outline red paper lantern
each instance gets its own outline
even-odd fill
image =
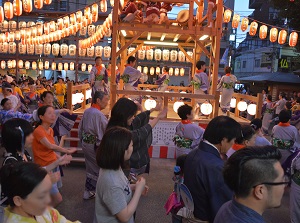
[[[228,9],[227,8],[224,12],[223,19],[224,23],[229,23],[231,19],[232,11]]]
[[[0,22],[1,24],[4,20],[4,10],[2,6],[0,6]]]
[[[34,7],[38,9],[42,9],[43,7],[43,0],[34,0]]]
[[[48,5],[52,3],[52,0],[44,0],[44,2],[47,6]]]
[[[13,18],[13,4],[10,2],[5,2],[4,5],[4,13],[5,17],[9,20]]]
[[[22,15],[22,1],[20,0],[14,0],[13,3],[14,15],[18,16]]]
[[[86,7],[84,10],[84,14],[85,18],[89,18],[90,14],[91,14],[91,10],[90,7]]]
[[[268,27],[266,25],[262,25],[260,28],[260,30],[259,35],[260,39],[265,39],[267,37]]]
[[[270,33],[270,37],[269,37],[271,42],[276,42],[278,37],[278,29],[276,28],[271,28]]]
[[[297,45],[298,37],[298,33],[296,32],[292,32],[290,35],[289,40],[289,44],[291,47],[295,47]]]
[[[278,43],[280,44],[284,44],[286,42],[287,36],[287,31],[286,30],[282,30],[279,32]]]
[[[256,35],[257,30],[258,26],[258,23],[254,21],[250,24],[249,35],[253,36]]]
[[[32,10],[32,0],[24,0],[22,1],[23,3],[23,8],[24,12],[30,13]]]
[[[238,28],[238,27],[240,20],[240,15],[239,14],[235,14],[232,21],[232,28]]]
[[[250,21],[246,18],[243,18],[241,24],[241,29],[243,32],[247,30],[249,22]]]

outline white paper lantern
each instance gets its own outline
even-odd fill
[[[160,61],[162,56],[161,53],[162,55],[162,51],[160,49],[156,49],[155,51],[154,58],[155,60]]]
[[[31,45],[32,44],[28,44],[27,47],[27,54],[33,55],[34,54],[34,50],[35,48],[33,44]]]
[[[184,76],[185,71],[184,68],[181,68],[180,71],[180,76]]]
[[[49,55],[51,54],[51,44],[50,43],[46,43],[45,45],[44,43],[44,55],[48,56]]]
[[[251,115],[256,115],[257,105],[255,104],[249,104],[247,108],[247,112]]]
[[[242,111],[246,111],[247,107],[247,103],[244,101],[240,101],[237,105],[238,110],[244,112]]]
[[[61,44],[60,48],[60,52],[61,56],[66,56],[68,53],[68,48],[69,48],[67,44]]]
[[[179,51],[178,56],[178,61],[181,62],[185,62],[185,54],[181,51]]]
[[[43,70],[43,65],[44,65],[42,61],[38,62],[38,68],[39,70]]]
[[[93,65],[89,64],[88,67],[88,72],[92,72],[91,71],[93,67]]]
[[[61,71],[62,71],[63,67],[63,64],[62,63],[58,63],[58,70]]]
[[[188,57],[189,55],[192,59],[193,57],[193,52],[191,51],[187,51]],[[187,58],[186,58],[186,62],[192,62]]]
[[[56,43],[52,45],[52,53],[54,56],[58,56],[59,54],[59,48],[60,48],[59,44]]]
[[[72,44],[70,45],[69,46],[69,55],[71,56],[75,56],[76,54],[76,45]]]
[[[173,109],[175,113],[177,113],[179,108],[180,107],[185,104],[183,103],[185,102],[180,101],[176,101],[173,105]]]
[[[9,22],[5,20],[3,22],[3,31],[7,31],[9,27]]]
[[[30,69],[30,63],[31,62],[27,61],[25,63],[25,69],[28,69],[26,70]]]
[[[87,32],[87,27],[86,26],[82,26],[79,32],[80,37],[81,36],[85,36]]]
[[[37,55],[39,55],[43,54],[43,47],[44,49],[43,44],[37,44],[39,45],[35,45],[35,54]]]
[[[95,56],[98,57],[102,57],[103,51],[103,47],[101,46],[96,46],[95,49]]]
[[[9,60],[7,62],[7,66],[10,70],[12,67],[12,62],[13,61]]]
[[[175,69],[171,68],[169,70],[169,75],[172,76],[174,72],[174,70]]]
[[[15,31],[17,27],[17,25],[16,21],[9,21],[9,27],[10,31]]]
[[[72,94],[72,105],[74,105],[78,103],[82,103],[84,99],[84,97],[83,93],[74,93],[76,94]]]
[[[12,68],[16,68],[17,62],[16,64],[16,60],[12,60],[11,63],[12,61]]]
[[[163,61],[169,61],[170,57],[170,51],[165,49],[164,51],[163,49]]]
[[[81,48],[79,48],[79,56],[84,57],[86,56],[86,51],[88,50]]]
[[[49,64],[50,66],[49,61],[45,61],[44,67],[46,70],[49,69]]]
[[[147,49],[146,56],[147,60],[153,60],[153,49],[149,49],[148,51]]]
[[[236,106],[236,98],[231,98],[230,105],[231,108],[235,108]],[[220,96],[221,96],[221,95],[220,94]]]
[[[95,25],[89,25],[87,29],[89,37],[90,36],[92,36],[95,32]]]
[[[159,68],[161,67],[156,67],[156,73],[157,75],[160,74],[161,69]]]
[[[51,67],[52,70],[56,70],[57,66],[56,67],[56,62],[52,62]]]
[[[18,23],[18,27],[19,29],[26,28],[26,22],[25,21],[21,21],[19,22]]]
[[[112,31],[110,28],[108,28],[106,33],[103,35],[106,37],[111,37]]]
[[[202,114],[207,115],[211,114],[212,112],[212,105],[210,103],[206,102],[204,103],[202,103],[200,107],[200,110]]]
[[[32,69],[35,70],[37,69],[37,64],[34,60],[32,63]]]
[[[154,75],[155,71],[155,69],[156,68],[152,67],[150,69],[150,75]]]
[[[179,68],[175,68],[175,76],[178,76],[180,71]]]
[[[95,47],[93,46],[89,48],[87,48],[87,56],[90,57],[94,57]]]
[[[8,52],[8,43],[6,42],[0,44],[0,49],[1,53],[5,53],[4,54]]]
[[[177,60],[177,56],[178,52],[176,50],[172,50],[170,54],[170,59],[172,62],[176,62]]]
[[[9,54],[15,54],[16,52],[16,43],[14,42],[9,42],[8,50]]]
[[[64,63],[64,69],[66,72],[69,68],[69,64],[68,63]]]
[[[6,67],[6,62],[5,61],[1,61],[1,69],[5,69]]]
[[[81,67],[81,71],[84,72],[86,71],[86,64],[84,63],[82,63]]]
[[[143,67],[139,66],[137,68],[138,71],[142,72],[142,68]]]
[[[143,67],[143,72],[144,74],[148,74],[148,67]]]
[[[111,54],[111,47],[109,46],[105,46],[103,50],[104,52],[104,57],[106,58],[110,58]]]
[[[146,55],[146,51],[144,50],[138,50],[138,59],[143,60],[144,60]]]
[[[19,60],[18,63],[18,68],[21,69],[23,68],[24,64],[23,60]]]
[[[135,49],[134,47],[130,47],[127,51],[127,56],[129,56],[129,54],[133,52]],[[135,54],[131,55],[135,57]]]
[[[155,100],[151,99],[147,99],[144,104],[145,109],[147,110],[151,110],[151,109],[156,107],[157,104]]]
[[[75,66],[74,62],[71,62],[70,65],[70,70],[73,71],[75,67]]]

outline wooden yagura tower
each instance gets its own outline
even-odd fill
[[[119,22],[119,18],[118,11],[122,10],[118,0],[115,0],[113,11],[112,42],[111,65],[111,107],[117,101],[116,69],[117,57],[120,56],[121,65],[119,69],[122,75],[127,58],[135,53],[145,45],[145,41],[149,40],[157,42],[176,43],[178,44],[178,49],[181,50],[193,65],[192,73],[194,74],[196,62],[200,59],[201,55],[208,57],[210,62],[209,67],[209,73],[211,77],[211,88],[209,94],[214,95],[217,87],[219,63],[220,57],[220,45],[222,34],[223,10],[223,1],[217,0],[217,2],[213,9],[213,20],[211,28],[208,25],[207,18],[207,14],[204,10],[204,0],[164,0],[165,3],[189,4],[188,14],[188,18],[185,25],[169,25],[163,24],[159,25],[155,24],[131,23],[127,23]],[[127,48],[133,44],[137,45],[134,51],[127,55]],[[186,48],[194,49],[193,59],[186,52]],[[121,34],[121,30],[125,30],[127,35],[125,36]],[[197,15],[194,15],[194,8],[197,13]],[[155,2],[159,0],[151,0]],[[165,48],[169,46],[162,46]]]

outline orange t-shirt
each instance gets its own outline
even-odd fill
[[[46,137],[48,141],[52,144],[56,144],[53,135],[53,129],[51,128],[49,129],[49,133],[40,125],[34,130],[33,134],[34,138],[33,142],[32,147],[34,158],[34,162],[38,164],[43,167],[49,165],[57,160],[57,157],[54,151],[41,144],[41,140]]]

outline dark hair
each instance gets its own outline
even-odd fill
[[[1,106],[3,107],[8,100],[11,100],[9,98],[5,98],[1,100]]]
[[[279,114],[279,121],[283,123],[285,123],[289,122],[289,121],[291,118],[291,114],[290,112],[286,110],[282,110]]]
[[[98,97],[101,101],[103,99],[105,95],[109,95],[108,94],[102,91],[96,91],[94,94],[93,99],[92,97],[92,102],[95,103],[96,103]]]
[[[136,58],[133,56],[129,56],[127,60],[127,63],[130,64],[132,62],[136,61]]]
[[[213,144],[219,144],[225,138],[229,141],[230,141],[235,138],[237,138],[241,136],[241,126],[238,122],[231,118],[227,116],[220,116],[213,118],[208,124],[208,125],[205,130],[203,138],[209,142]]]
[[[16,163],[4,165],[0,171],[0,181],[2,190],[4,195],[7,196],[9,205],[13,208],[15,205],[13,199],[16,196],[18,196],[25,200],[29,194],[44,180],[47,175],[47,171],[43,168],[36,164],[31,162],[16,162]]]
[[[201,69],[202,66],[206,64],[204,61],[197,61],[196,65],[197,69]]]
[[[95,56],[95,61],[97,61],[99,59],[103,60],[102,59],[102,57],[98,56],[96,58]]]
[[[227,75],[227,73],[231,73],[231,67],[227,66],[227,68],[226,66],[224,70]]]
[[[135,115],[137,113],[138,109],[137,105],[131,100],[127,98],[120,98],[115,104],[112,109],[111,112],[111,117],[108,123],[107,128],[107,129],[114,126],[126,127],[127,128],[128,127],[127,123],[128,119]]]
[[[177,113],[182,120],[186,120],[187,119],[187,115],[190,115],[192,111],[193,108],[190,106],[186,104],[183,105],[178,108],[178,109]]]
[[[283,98],[287,97],[285,96],[287,95],[283,92],[282,91],[279,95]]]
[[[274,168],[274,164],[280,160],[281,154],[277,148],[273,146],[264,146],[262,147],[247,147],[236,152],[229,158],[225,164],[223,171],[224,180],[231,190],[232,189],[234,191],[236,196],[244,198],[248,196],[253,186],[254,186],[263,182],[272,182],[278,177],[278,173]]]
[[[40,125],[42,124],[42,119],[41,121],[40,116],[44,116],[45,112],[46,114],[47,109],[51,107],[52,108],[54,107],[49,105],[43,105],[45,106],[40,106],[42,107],[38,108],[37,113],[38,119],[39,117],[39,122],[37,123],[36,128]]]
[[[46,94],[51,94],[54,98],[54,96],[53,92],[49,91],[44,91],[41,95],[40,97],[43,102],[44,100],[44,98],[48,95]],[[49,86],[50,86],[50,85],[49,84]]]
[[[123,168],[124,166],[124,156],[125,150],[127,150],[132,140],[132,134],[128,129],[121,127],[116,127],[118,126],[110,128],[106,131],[102,139],[99,147],[97,150],[96,157],[97,163],[100,168],[106,169],[117,170],[121,167]]]
[[[288,103],[287,101],[285,105],[288,110],[290,110],[292,108],[292,104],[289,100]]]
[[[169,67],[166,66],[163,68],[165,72],[169,72]]]
[[[21,128],[24,134],[23,144],[25,144],[26,137],[32,133],[33,132],[33,128],[29,122],[23,119],[18,118],[14,118],[7,121],[3,124],[2,131],[2,144],[6,151],[13,154],[14,155],[17,151],[21,152],[22,150],[22,135],[19,129],[16,128],[20,127]]]
[[[183,175],[184,171],[184,167],[187,156],[187,154],[184,154],[180,155],[178,158],[177,156],[176,162],[176,166],[179,166],[180,168],[180,174]]]
[[[267,95],[267,99],[270,101],[272,101],[272,96],[271,95]]]
[[[262,120],[258,118],[256,118],[252,120],[250,126],[251,124],[251,126],[255,131],[259,130],[262,126]]]
[[[245,140],[250,140],[253,136],[254,134],[255,136],[255,130],[249,125],[242,125],[241,130],[242,128],[241,132],[242,130],[242,134],[241,136],[236,138],[236,143],[239,144],[243,144]]]

